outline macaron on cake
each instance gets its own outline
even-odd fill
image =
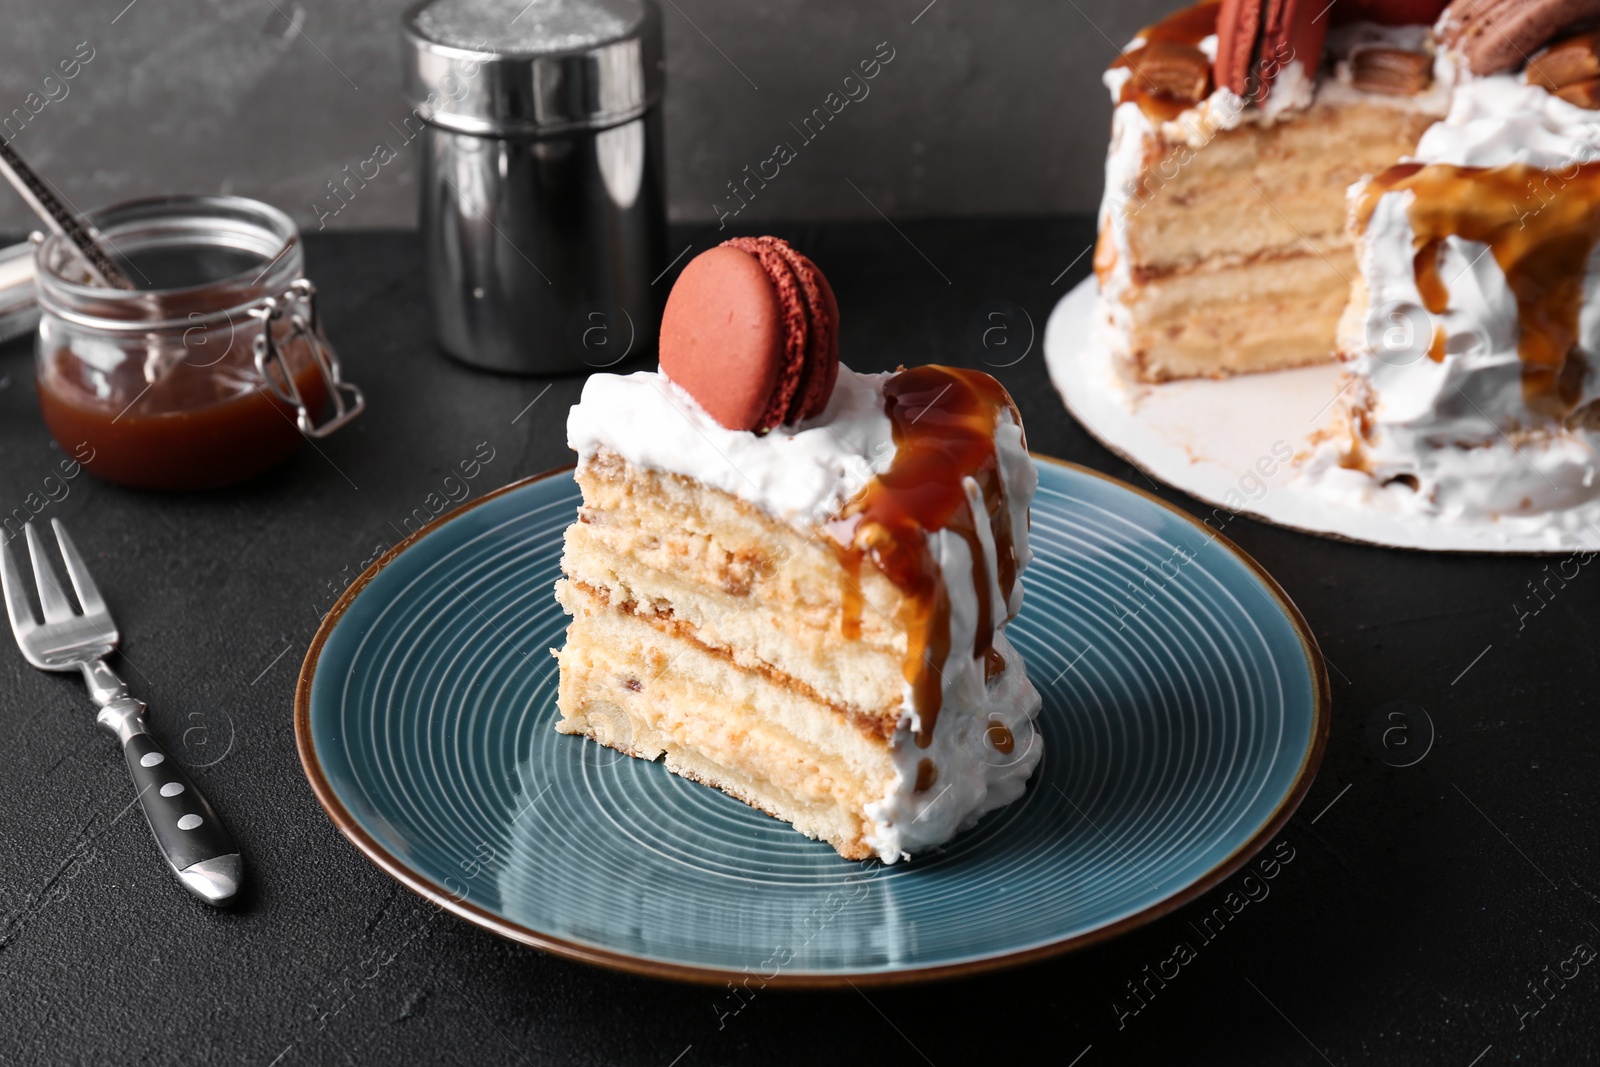
[[[698,398],[720,425],[762,433],[820,415],[831,396],[838,373],[838,309],[831,288],[817,266],[777,237],[736,238],[693,259],[668,297],[660,344],[662,371]],[[742,353],[731,361],[728,352]]]
[[[567,533],[556,597],[571,618],[559,660],[558,728],[721,790],[853,858],[895,862],[938,845],[1022,794],[1043,749],[1034,727],[1041,700],[1004,630],[1022,605],[1021,575],[1028,562],[1028,510],[1037,482],[1017,409],[999,383],[985,373],[935,366],[861,375],[838,363],[840,311],[825,275],[810,259],[775,237],[736,238],[701,253],[684,268],[665,305],[656,372],[591,375],[567,423],[583,505]]]

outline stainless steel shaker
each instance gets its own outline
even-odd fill
[[[405,90],[421,135],[420,217],[429,297],[438,341],[451,355],[470,364],[511,373],[555,374],[609,367],[655,348],[662,296],[651,284],[665,268],[665,206],[660,102],[664,80],[660,11],[650,0],[427,0],[409,9],[403,19]]]

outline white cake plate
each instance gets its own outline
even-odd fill
[[[1102,444],[1151,476],[1216,507],[1206,521],[1223,533],[1238,514],[1310,533],[1393,547],[1442,552],[1553,553],[1600,550],[1600,501],[1583,509],[1597,514],[1574,524],[1582,533],[1529,519],[1508,519],[1470,523],[1417,510],[1404,499],[1407,489],[1396,485],[1376,494],[1375,504],[1339,499],[1313,487],[1291,455],[1303,459],[1313,450],[1312,433],[1330,420],[1341,385],[1340,367],[1331,365],[1212,381],[1197,380],[1151,385],[1130,382],[1117,371],[1103,333],[1096,329],[1097,284],[1092,275],[1060,300],[1047,323],[1043,347],[1048,371],[1069,412]]]

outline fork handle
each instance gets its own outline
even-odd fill
[[[218,815],[179,763],[171,758],[144,725],[145,704],[126,695],[102,707],[98,719],[101,726],[118,737],[145,816],[170,869],[197,898],[215,907],[232,903],[242,882],[242,862],[236,843]]]

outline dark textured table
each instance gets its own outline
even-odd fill
[[[929,986],[820,993],[761,992],[729,1016],[724,991],[608,973],[506,942],[441,912],[383,875],[338,834],[314,801],[295,754],[290,708],[299,662],[323,613],[376,549],[395,543],[406,518],[452,491],[444,482],[460,461],[493,450],[470,494],[567,462],[563,419],[582,382],[496,378],[449,363],[430,343],[414,237],[380,233],[311,239],[308,269],[321,288],[327,329],[370,407],[355,424],[250,485],[200,496],[149,496],[82,477],[46,483],[62,457],[40,424],[26,343],[0,348],[0,512],[66,519],[110,598],[126,641],[125,674],[152,709],[153,728],[188,766],[240,838],[251,881],[240,905],[221,913],[194,902],[163,868],[113,742],[97,732],[80,681],[30,670],[7,639],[0,645],[0,1062],[7,1064],[657,1064],[971,1063],[1047,1050],[1064,1064],[1579,1063],[1600,1061],[1600,858],[1596,726],[1600,705],[1600,579],[1587,560],[1427,556],[1321,540],[1235,518],[1224,531],[1275,574],[1306,615],[1330,661],[1335,717],[1325,763],[1300,812],[1270,847],[1289,860],[1246,898],[1239,873],[1199,901],[1119,939],[1032,967]],[[1089,270],[1087,220],[1013,220],[779,227],[827,269],[843,308],[843,358],[860,370],[933,360],[995,369],[1022,406],[1032,447],[1149,486],[1067,417],[1046,378],[1039,341],[1054,301]],[[1232,895],[1233,917],[1207,940],[1196,925]],[[698,230],[677,232],[673,250],[712,239]],[[1210,510],[1161,488],[1160,495],[1201,514]]]

